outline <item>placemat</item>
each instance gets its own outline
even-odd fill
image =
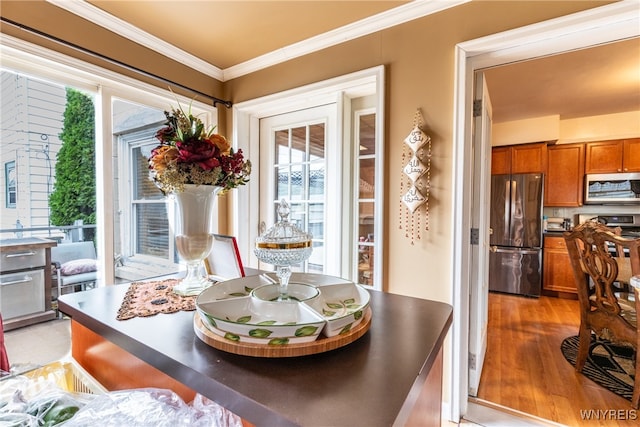
[[[174,286],[178,284],[181,279],[166,279],[161,281],[139,282],[132,282],[125,295],[117,316],[117,320],[126,320],[135,317],[146,317],[155,315],[159,313],[173,313],[179,311],[195,311],[195,296],[181,296],[172,292]]]

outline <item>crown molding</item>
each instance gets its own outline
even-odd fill
[[[472,0],[416,0],[400,6],[327,32],[287,46],[223,70],[224,80],[229,80],[299,57],[342,43],[420,18],[440,11],[458,6]]]
[[[219,68],[193,55],[126,22],[82,0],[46,0],[47,2],[74,14],[104,28],[174,60],[202,73],[218,80],[223,80],[223,71]]]
[[[130,40],[220,81],[226,81],[302,56],[360,37],[466,3],[472,0],[416,0],[328,32],[276,50],[233,66],[223,70],[172,45],[82,0],[45,0],[52,4]]]

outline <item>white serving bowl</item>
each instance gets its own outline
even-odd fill
[[[268,279],[268,278],[259,275],[255,276],[249,276],[241,278],[236,278],[215,283],[206,289],[198,296],[198,300],[202,303],[204,302],[249,296],[251,291],[256,288],[273,282]]]
[[[301,302],[310,300],[319,297],[320,293],[316,286],[300,283],[289,283],[287,287],[287,294],[291,300]],[[251,296],[260,300],[267,301],[276,301],[280,295],[280,286],[277,284],[268,284],[253,289],[250,293]]]
[[[277,284],[278,280],[274,273],[266,273],[261,275],[249,276],[227,280],[215,283],[206,289],[199,295],[198,300],[203,303],[211,301],[249,296],[252,290],[258,287],[270,284]],[[316,286],[332,284],[352,283],[342,278],[310,273],[299,273],[293,272],[288,285],[297,284],[303,284]]]
[[[287,302],[279,302],[265,301],[250,297],[240,297],[233,299],[203,302],[198,298],[196,302],[196,307],[206,328],[215,333],[233,341],[252,342],[274,345],[282,345],[290,343],[309,342],[316,340],[325,325],[325,319],[305,305],[295,301]]]
[[[326,321],[326,325],[322,333],[327,337],[331,337],[342,334],[347,333],[359,324],[360,324],[369,305],[370,299],[370,294],[365,288],[352,282],[341,284],[335,284],[319,286],[320,295],[318,299],[313,299],[303,303],[310,307],[319,314],[323,316]]]

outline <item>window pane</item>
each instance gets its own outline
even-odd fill
[[[325,126],[324,122],[319,124],[311,125],[309,127],[309,146],[310,160],[312,161],[325,158]]]
[[[376,159],[372,158],[359,159],[359,172],[360,176],[359,189],[359,199],[373,199],[375,196],[374,192],[375,188],[374,186],[375,182],[375,160]]]
[[[306,204],[294,203],[290,203],[290,215],[289,220],[298,227],[303,230],[307,230],[308,228],[307,219]],[[277,204],[276,209],[277,211]]]
[[[308,229],[313,235],[313,240],[322,240],[325,238],[324,231],[324,203],[311,203],[309,206],[309,220]]]
[[[374,271],[373,267],[374,255],[374,246],[368,245],[359,245],[358,254],[358,283],[365,285],[374,285]]]
[[[357,267],[358,283],[375,287],[374,266],[375,240],[374,230],[375,216],[375,185],[377,179],[375,157],[376,146],[375,131],[375,113],[356,115],[357,132],[356,139],[359,144],[359,149],[357,163],[359,180],[358,185],[358,193],[357,256],[358,262]]]
[[[160,200],[165,198],[153,182],[149,178],[149,173],[147,157],[153,147],[150,146],[133,148],[133,174],[136,178],[134,184],[134,200]]]
[[[305,182],[302,165],[295,165],[291,167],[290,196],[291,200],[300,200],[305,199],[306,194],[305,189]]]
[[[276,190],[277,200],[283,199],[281,198],[289,199],[289,189],[290,181],[289,183],[290,173],[290,167],[286,166],[287,167],[276,167],[278,181],[277,179],[277,188]]]
[[[359,133],[360,155],[368,155],[375,154],[375,113],[371,114],[361,115],[359,119]]]
[[[164,203],[152,204],[135,204],[137,233],[136,253],[160,257],[167,259],[169,256],[169,226],[167,217],[166,207]]]
[[[275,131],[276,156],[276,160],[278,164],[286,164],[290,163],[289,152],[289,136],[288,138],[289,133],[288,130]]]
[[[15,208],[17,201],[17,183],[15,165],[15,161],[6,162],[5,166],[6,204],[6,208]]]
[[[374,234],[374,224],[375,220],[374,213],[374,202],[359,202],[359,220],[358,229],[359,241],[363,242],[363,239],[368,242],[373,242]]]
[[[313,163],[310,165],[309,188],[309,198],[312,199],[324,198],[325,173],[324,162],[320,163]]]
[[[323,273],[324,269],[323,261],[324,257],[324,242],[319,242],[313,241],[313,250],[311,255],[307,263],[308,266],[307,271],[313,273]]]
[[[291,129],[292,137],[291,163],[298,163],[306,161],[306,152],[307,142],[306,127],[300,127]]]

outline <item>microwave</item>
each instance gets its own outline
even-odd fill
[[[585,177],[585,204],[640,204],[640,172],[636,173],[621,173],[599,174],[587,174]]]

